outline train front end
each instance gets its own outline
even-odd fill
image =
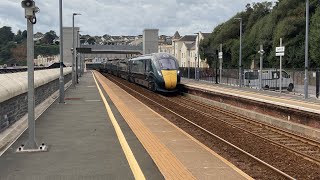
[[[174,92],[178,90],[178,87],[180,83],[180,77],[178,61],[172,56],[166,53],[160,53],[156,60],[157,72],[159,79],[158,78],[157,89],[158,91],[167,92]]]

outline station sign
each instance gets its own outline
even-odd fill
[[[276,56],[284,56],[286,54],[283,52],[278,52],[277,51]]]
[[[283,46],[279,46],[281,47],[276,47],[276,56],[284,56],[285,54],[285,47]]]
[[[285,51],[285,47],[283,46],[281,47],[276,47],[276,51],[277,53],[284,52]]]
[[[223,55],[223,52],[219,52],[218,56],[219,54],[219,59],[222,59]]]

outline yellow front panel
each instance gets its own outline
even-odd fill
[[[161,71],[164,79],[165,84],[165,88],[169,90],[175,89],[177,85],[177,70],[163,70]]]

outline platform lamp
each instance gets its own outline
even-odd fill
[[[73,87],[75,87],[76,81],[75,63],[76,60],[75,59],[76,52],[75,45],[74,29],[74,16],[78,15],[82,15],[79,13],[73,13],[72,18],[72,50],[71,48],[73,60],[72,61],[72,83]]]

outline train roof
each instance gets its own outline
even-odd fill
[[[168,58],[177,59],[174,56],[168,53],[160,52],[162,53],[157,53],[147,54],[137,57],[131,59],[129,59],[133,61],[136,60],[146,59],[148,58],[153,59]]]

